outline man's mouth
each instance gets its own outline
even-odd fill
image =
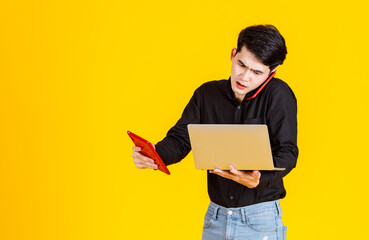
[[[237,88],[239,88],[241,90],[245,89],[247,86],[244,85],[237,81],[236,82]]]

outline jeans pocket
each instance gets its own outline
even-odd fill
[[[269,212],[260,212],[252,214],[246,216],[246,221],[248,225],[248,226],[257,231],[262,232],[266,232],[277,231],[277,219],[276,214],[273,210]]]
[[[212,218],[208,219],[206,217],[204,223],[203,228],[207,228],[210,227],[213,222],[213,219]]]
[[[205,216],[203,228],[207,228],[210,227],[214,220],[213,218],[214,212],[209,208],[207,211]]]

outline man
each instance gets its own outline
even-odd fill
[[[282,214],[279,200],[285,197],[286,193],[282,178],[286,175],[295,167],[298,154],[297,141],[297,106],[295,97],[288,85],[279,79],[273,78],[265,85],[268,77],[276,71],[276,67],[282,64],[286,56],[287,52],[284,39],[276,28],[271,25],[259,25],[246,28],[240,32],[236,48],[231,50],[231,59],[232,65],[230,79],[207,82],[197,89],[176,125],[169,130],[166,137],[155,146],[158,153],[167,165],[178,162],[186,156],[191,149],[187,128],[187,124],[267,124],[269,132],[273,158],[276,167],[287,168],[283,171],[242,171],[230,166],[230,171],[225,171],[218,169],[208,171],[208,191],[211,202],[206,214],[203,230],[203,239],[286,239],[286,228],[282,222]],[[132,155],[137,168],[157,168],[152,159],[147,158],[140,154],[140,148],[134,146]]]

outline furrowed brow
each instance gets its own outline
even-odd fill
[[[241,65],[246,66],[242,61],[238,59],[238,61]]]
[[[244,63],[239,59],[238,58],[238,62],[242,65],[248,68],[258,74],[263,74],[263,71],[259,70],[255,70],[250,68]]]

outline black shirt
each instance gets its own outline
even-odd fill
[[[282,178],[295,167],[298,155],[297,140],[297,104],[294,94],[287,84],[280,79],[274,78],[252,99],[246,99],[255,94],[258,89],[249,92],[240,104],[235,98],[231,86],[230,79],[210,82],[205,83],[197,89],[183,112],[182,116],[173,128],[169,130],[166,137],[156,145],[156,150],[164,162],[168,165],[181,161],[190,151],[191,147],[187,128],[187,124],[266,124],[268,128],[274,163],[275,167],[287,168],[283,171],[262,171],[259,185],[255,188],[251,189],[236,182],[208,172],[208,193],[211,201],[225,207],[240,207],[267,201],[277,200],[285,197],[286,193]]]

